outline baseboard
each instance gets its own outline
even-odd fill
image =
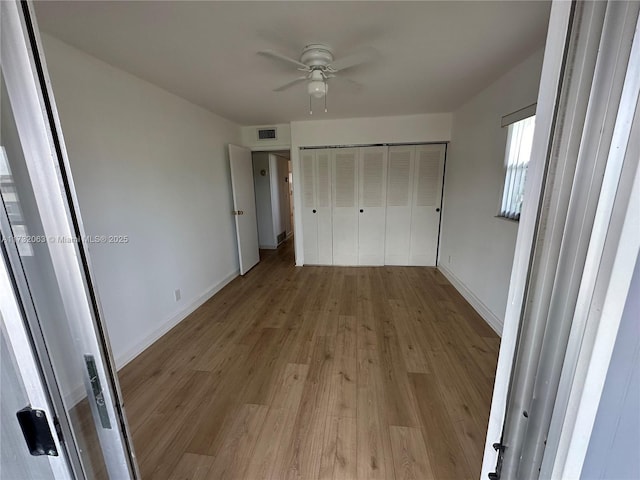
[[[274,250],[278,248],[278,247],[279,246],[270,244],[268,245],[259,245],[259,249],[272,250]]]
[[[66,404],[68,408],[72,408],[85,398],[87,397],[86,387],[82,384],[80,384],[73,388],[64,398]]]
[[[209,288],[188,305],[186,306],[163,323],[146,337],[125,352],[119,355],[115,358],[116,368],[119,370],[135,358],[160,338],[223,288],[230,282],[239,275],[239,271],[237,270],[228,275],[219,282]]]
[[[239,269],[228,275],[219,282],[209,288],[181,310],[173,315],[152,332],[133,346],[123,353],[115,357],[115,363],[118,371],[134,359],[161,337],[192,313],[239,275]],[[86,389],[81,383],[65,395],[65,400],[68,407],[75,405],[86,397]]]
[[[485,321],[500,337],[502,333],[503,323],[478,297],[459,279],[452,272],[442,265],[437,265],[438,269]]]

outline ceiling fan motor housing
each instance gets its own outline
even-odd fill
[[[312,69],[316,68],[321,69],[330,64],[333,60],[333,54],[331,49],[327,46],[323,44],[310,44],[305,47],[300,58],[300,62],[308,66]]]

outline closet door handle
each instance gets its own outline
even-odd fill
[[[359,210],[361,214],[362,213],[365,211],[362,209]]]
[[[440,212],[440,208],[436,208],[436,212]]]
[[[311,211],[315,214],[317,212],[316,209],[314,209]]]

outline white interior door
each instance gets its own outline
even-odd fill
[[[415,151],[415,146],[391,146],[388,152],[388,170],[386,208],[385,256],[384,263],[388,265],[409,265],[409,252],[411,236],[411,214],[413,199],[413,179]]]
[[[386,208],[388,147],[366,147],[359,149],[358,175],[359,183],[358,247],[358,265],[383,265],[385,254]]]
[[[311,150],[302,150],[300,155],[302,198],[302,217],[303,245],[304,263],[313,265],[318,263],[318,234],[317,215],[315,185],[316,185],[315,163],[315,151]]]
[[[333,241],[332,234],[333,230],[332,211],[332,179],[331,150],[317,150],[315,160],[315,184],[317,215],[318,264],[325,265],[329,265],[333,264]]]
[[[357,265],[358,259],[358,149],[332,149],[333,177],[333,207],[332,211],[333,223],[333,265]]]
[[[240,274],[243,275],[259,262],[259,248],[255,202],[252,160],[250,149],[230,144],[229,151],[231,178],[233,197],[233,213],[235,220],[240,270]]]
[[[415,152],[415,165],[413,179],[413,204],[411,216],[409,265],[428,266],[435,266],[437,252],[443,179],[445,144],[417,145]]]

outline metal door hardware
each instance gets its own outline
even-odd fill
[[[45,411],[32,408],[28,406],[16,413],[18,421],[22,431],[28,448],[31,455],[36,456],[46,455],[51,456],[58,456],[58,453],[53,436],[48,423]]]
[[[106,429],[110,429],[112,428],[103,392],[98,374],[95,360],[93,355],[85,355],[84,357],[91,385],[95,403],[100,419],[102,427]]]

